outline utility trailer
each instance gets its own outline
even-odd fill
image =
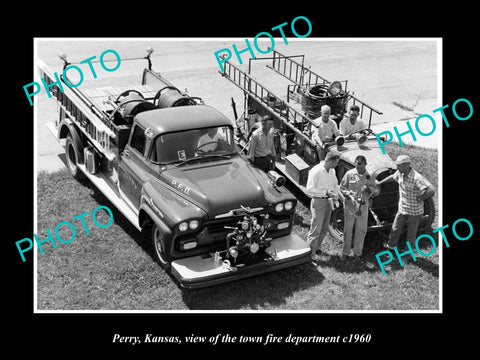
[[[49,88],[60,109],[58,119],[47,125],[58,139],[65,139],[66,164],[69,170],[76,179],[88,178],[138,230],[150,232],[156,257],[160,266],[171,273],[181,286],[188,288],[200,288],[305,263],[310,260],[310,249],[303,239],[291,233],[296,203],[296,199],[281,183],[282,177],[274,172],[267,174],[255,168],[238,152],[232,122],[217,110],[204,104],[202,100],[179,90],[159,73],[152,70],[150,55],[153,50],[148,48],[146,57],[121,60],[147,59],[148,67],[144,68],[140,84],[83,89],[64,86],[63,93],[56,84]],[[38,61],[39,74],[47,85],[54,84],[55,75],[44,62]],[[68,64],[64,55],[64,68]]]
[[[359,154],[367,158],[367,170],[378,181],[396,172],[396,165],[388,155],[381,152],[375,134],[371,128],[373,118],[383,113],[348,91],[348,80],[330,81],[305,66],[304,55],[287,56],[273,49],[271,57],[260,57],[249,60],[247,72],[228,61],[223,62],[223,71],[219,71],[220,75],[234,84],[244,93],[244,109],[241,116],[236,119],[237,129],[237,140],[245,151],[248,151],[249,141],[253,129],[259,126],[259,121],[263,116],[268,115],[273,118],[277,151],[276,170],[285,177],[300,191],[307,197],[306,184],[309,170],[322,160],[320,155],[332,151],[340,155],[340,160],[335,172],[339,183],[346,172],[354,167],[355,159]],[[360,109],[360,117],[368,120],[368,125],[365,129],[345,137],[341,137],[319,144],[313,140],[312,135],[318,128],[320,109],[323,104],[329,105],[333,111],[331,117],[338,125],[351,105],[357,105]],[[388,235],[398,208],[398,185],[395,181],[382,185],[379,195],[372,199],[368,221],[368,232],[377,232],[384,236]],[[287,86],[286,95],[282,97],[261,83],[252,73],[252,65],[253,61],[268,61],[267,67],[292,83]],[[343,240],[343,207],[339,206],[332,214],[329,232],[336,240]],[[424,213],[419,227],[419,231],[429,228],[434,220],[435,210],[433,199],[429,198],[424,201]]]

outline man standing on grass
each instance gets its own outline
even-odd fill
[[[399,183],[399,195],[398,210],[393,223],[388,242],[385,247],[390,250],[397,246],[403,228],[407,223],[407,242],[409,242],[412,249],[414,249],[417,232],[420,221],[424,211],[424,200],[434,195],[434,190],[430,182],[423,176],[411,167],[410,157],[406,155],[399,155],[394,163],[397,165],[397,171],[393,174],[380,181],[376,181],[377,186],[393,180]]]
[[[346,172],[340,184],[340,190],[344,196],[344,244],[341,259],[343,261],[349,257],[352,249],[352,236],[353,238],[353,250],[355,261],[359,261],[362,254],[364,241],[367,231],[367,224],[371,197],[378,195],[374,180],[366,169],[367,161],[363,155],[358,155],[355,160],[355,168]]]
[[[335,168],[338,164],[340,157],[330,152],[326,155],[325,160],[316,165],[310,170],[306,186],[306,190],[311,199],[311,203],[310,207],[312,216],[310,229],[307,240],[311,248],[312,254],[312,260],[318,260],[318,257],[322,252],[320,248],[328,230],[332,210],[329,204],[329,198],[333,198],[336,201],[339,195],[339,188],[336,177]]]

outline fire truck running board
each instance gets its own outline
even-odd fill
[[[214,257],[214,253],[209,254],[212,256],[206,258],[202,255],[176,260],[171,263],[172,273],[181,283],[187,287],[197,287],[191,285],[198,283],[199,287],[222,282],[222,278],[227,278],[231,276],[246,277],[244,272],[253,275],[281,268],[279,265],[287,263],[291,265],[291,261],[305,262],[309,260],[311,249],[303,239],[296,235],[291,234],[273,240],[271,244],[266,250],[273,259],[260,264],[242,267],[237,267],[233,266],[229,267],[215,264]],[[248,271],[249,267],[255,267],[262,265],[265,271]]]
[[[89,173],[83,164],[77,164],[77,166],[95,186],[99,189],[126,218],[140,231],[141,231],[138,221],[138,214],[136,211],[126,204],[125,200],[113,189],[109,182],[102,173],[92,174]]]

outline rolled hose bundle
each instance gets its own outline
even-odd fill
[[[312,87],[305,90],[302,97],[302,108],[309,117],[314,118],[318,117],[320,114],[321,107],[327,103],[328,93],[328,86],[324,85],[317,85]]]
[[[325,84],[321,84],[308,88],[303,92],[302,101],[302,110],[311,118],[318,118],[321,114],[321,107],[324,105],[329,105],[333,114],[345,113],[346,109],[346,104],[348,100],[348,94],[343,91],[339,91],[338,95],[332,96],[329,91],[330,86]]]

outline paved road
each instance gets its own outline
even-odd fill
[[[281,39],[276,39],[275,49],[288,55],[305,54],[305,64],[329,80],[348,80],[348,87],[355,95],[383,112],[382,116],[375,120],[375,131],[393,130],[393,122],[402,129],[402,122],[424,113],[432,114],[432,110],[442,105],[437,99],[437,46],[435,40],[397,41],[322,41],[318,39],[290,40],[287,46]],[[145,56],[145,47],[152,46],[155,50],[152,56],[153,67],[180,89],[187,89],[191,95],[202,97],[206,103],[217,108],[232,119],[231,96],[236,100],[238,112],[242,109],[243,99],[241,91],[218,74],[218,68],[213,53],[234,43],[242,50],[243,39],[197,40],[174,39],[164,40],[109,40],[82,41],[75,39],[66,41],[38,40],[37,55],[55,71],[62,72],[62,63],[57,55],[61,52],[66,53],[70,62],[78,62],[94,55],[98,57],[104,50],[111,49],[117,51],[122,59]],[[55,171],[63,167],[63,149],[46,128],[45,123],[58,116],[56,103],[43,92],[36,96],[35,110],[37,114],[37,170]],[[113,86],[128,83],[140,84],[144,61],[124,62],[117,71],[107,73],[96,64],[98,79],[93,79],[86,65],[81,65],[85,72],[85,79],[81,86],[87,88],[98,86]],[[265,68],[266,61],[254,61],[253,72],[265,85],[281,95],[287,94],[284,83],[280,76]],[[418,139],[416,145],[428,147],[438,147],[437,141],[441,126],[437,126],[435,135]],[[243,68],[249,62],[245,52]],[[232,58],[233,64],[239,64],[236,59]]]

